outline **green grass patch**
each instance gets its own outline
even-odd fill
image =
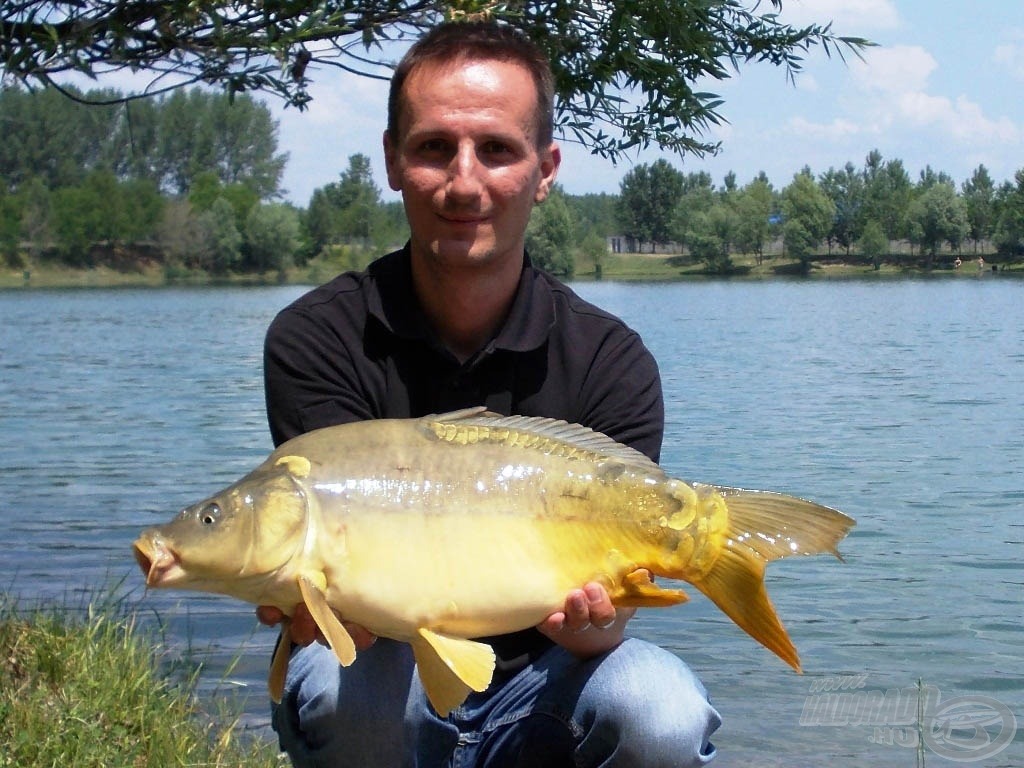
[[[195,694],[196,670],[183,663],[171,663],[155,634],[140,629],[135,617],[114,599],[89,604],[85,610],[42,608],[22,613],[11,599],[0,594],[0,766],[74,766],[78,767],[135,766],[251,766],[255,768],[284,765],[275,747],[256,738],[241,737],[235,727],[238,718],[223,703],[216,712],[202,708]]]

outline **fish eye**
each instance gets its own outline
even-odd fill
[[[214,525],[218,520],[221,513],[221,507],[215,502],[211,502],[207,504],[200,510],[199,517],[200,522],[205,526]]]

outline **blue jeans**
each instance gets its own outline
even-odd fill
[[[594,768],[704,766],[716,753],[709,739],[721,722],[700,681],[677,656],[644,641],[628,639],[612,652],[581,662],[557,646],[518,672],[504,675],[499,671],[489,690],[472,696],[443,720],[429,707],[407,645],[381,638],[348,668],[340,668],[332,652],[320,644],[294,650],[282,702],[273,709],[273,725],[295,768],[338,768],[342,766],[424,768]]]

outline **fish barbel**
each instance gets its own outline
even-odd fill
[[[593,580],[605,585],[615,606],[658,607],[685,602],[685,592],[654,585],[649,574],[688,582],[705,594],[743,629],[799,672],[798,654],[768,599],[764,583],[765,564],[781,557],[836,551],[854,521],[836,510],[782,494],[686,483],[672,478],[646,456],[588,428],[550,419],[499,415],[473,409],[417,419],[367,421],[319,429],[283,443],[260,467],[219,493],[184,510],[170,524],[145,530],[133,546],[149,587],[173,587],[219,593],[291,613],[303,601],[343,666],[354,662],[354,643],[334,612],[380,636],[410,642],[429,701],[442,716],[490,683],[495,661],[491,646],[472,639],[532,628],[563,607],[567,592]],[[289,642],[280,642],[270,671],[270,694],[279,701],[287,667]]]

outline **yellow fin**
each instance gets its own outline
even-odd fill
[[[442,635],[421,627],[412,645],[421,680],[428,698],[436,711],[443,717],[464,701],[471,691],[483,691],[490,684],[495,664],[493,649],[484,643]]]
[[[342,666],[348,666],[355,660],[356,654],[354,643],[348,632],[331,609],[324,593],[324,586],[319,585],[308,575],[299,575],[298,582],[303,599],[317,625],[327,640]],[[323,574],[317,574],[317,581],[324,582]]]
[[[290,618],[285,618],[281,623],[281,632],[273,656],[268,678],[269,695],[273,702],[280,703],[283,693],[291,651]]]
[[[311,468],[311,463],[307,458],[295,455],[288,455],[280,458],[275,462],[275,466],[282,466],[295,477],[301,479],[305,478],[310,474]]]
[[[625,576],[621,585],[610,593],[613,604],[618,607],[664,607],[678,604],[688,601],[688,597],[684,591],[677,589],[663,589],[652,582],[649,572],[645,570],[637,570]]]
[[[768,562],[786,556],[829,552],[838,557],[837,545],[855,523],[852,519],[833,509],[783,494],[726,488],[714,488],[725,501],[728,511],[728,526],[721,550],[707,574],[691,581],[738,625],[797,671],[801,671],[798,654],[768,597],[764,582],[765,567]]]

